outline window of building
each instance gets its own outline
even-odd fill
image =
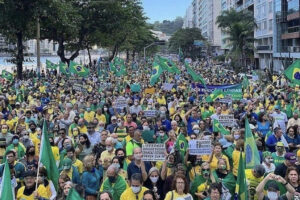
[[[269,7],[268,5],[269,9],[269,13],[272,13],[273,11],[273,2],[271,2],[273,1],[269,2]]]
[[[273,20],[271,18],[269,21],[269,31],[272,31],[273,27]]]

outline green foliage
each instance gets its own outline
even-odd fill
[[[185,29],[180,29],[173,34],[169,41],[169,47],[171,51],[176,52],[178,53],[178,49],[181,48],[184,55],[184,57],[190,57],[194,59],[200,55],[202,49],[203,48],[194,46],[194,40],[204,40],[200,30],[196,28],[189,28]]]
[[[242,11],[238,12],[232,8],[231,10],[223,11],[220,16],[217,17],[217,21],[218,27],[222,29],[228,36],[228,37],[224,39],[228,43],[228,47],[230,47],[233,61],[237,63],[237,69],[242,69],[241,67],[246,67],[246,59],[253,55],[253,44],[254,40],[253,35],[253,31],[256,26],[255,20],[252,12],[248,11]]]
[[[183,18],[181,17],[177,17],[174,21],[165,20],[161,23],[157,21],[153,24],[153,26],[154,30],[159,31],[160,31],[167,34],[167,35],[171,35],[177,31],[182,28],[183,24]]]

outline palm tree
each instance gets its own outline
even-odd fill
[[[252,56],[253,56],[253,52],[254,46],[253,44],[254,40],[253,33],[256,26],[255,20],[252,12],[248,11],[242,11],[238,12],[234,9],[222,11],[221,15],[217,17],[217,21],[218,27],[229,36],[224,39],[228,44],[228,48],[230,46],[232,55],[234,60],[238,60],[240,66],[246,67],[246,58]]]

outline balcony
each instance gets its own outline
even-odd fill
[[[295,39],[300,38],[300,26],[296,26],[292,27],[288,27],[288,28],[287,32],[282,34],[281,37],[281,39]]]
[[[259,51],[272,51],[272,45],[260,45],[256,46],[256,49]]]
[[[290,21],[295,19],[299,19],[300,17],[300,12],[298,11],[299,12],[295,12],[287,15],[287,21]]]

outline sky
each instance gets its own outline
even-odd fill
[[[148,18],[148,22],[152,23],[156,21],[171,20],[173,20],[178,16],[184,17],[186,10],[188,7],[192,2],[192,0],[142,0],[143,5],[145,14]]]

